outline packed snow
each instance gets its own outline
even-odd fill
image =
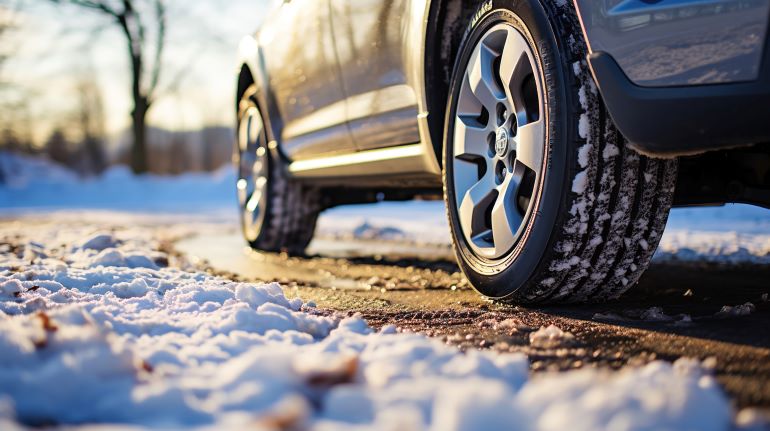
[[[359,318],[322,313],[297,298],[288,298],[278,284],[237,283],[188,268],[169,267],[172,257],[159,250],[155,233],[144,226],[93,232],[91,226],[67,227],[51,221],[33,226],[2,225],[1,236],[15,240],[0,247],[0,384],[0,427],[55,425],[124,424],[150,428],[269,429],[362,430],[366,429],[431,430],[528,429],[534,430],[651,429],[723,430],[732,427],[733,413],[724,393],[698,361],[657,362],[613,373],[591,369],[530,377],[527,356],[473,350],[465,352],[426,336],[402,332],[389,325],[376,331]],[[575,337],[554,326],[532,333],[532,344],[560,345]]]

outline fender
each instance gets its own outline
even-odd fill
[[[425,166],[432,174],[441,175],[441,170],[436,148],[440,148],[443,143],[439,142],[435,146],[430,133],[427,87],[427,47],[430,24],[431,0],[410,0],[404,16],[408,19],[403,41],[403,51],[406,58],[407,75],[409,83],[417,96],[418,114],[417,118],[421,143],[423,148]],[[443,115],[443,113],[434,113],[434,115]]]
[[[270,88],[264,61],[263,52],[254,34],[243,38],[239,43],[238,54],[236,101],[236,108],[242,94],[248,84],[245,80],[250,79],[257,88],[255,97],[263,115],[267,117],[262,120],[266,123],[266,130],[268,137],[269,145],[274,157],[286,158],[285,154],[281,152],[277,144],[283,122],[277,112],[275,100]]]

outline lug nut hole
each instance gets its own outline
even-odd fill
[[[500,160],[499,159],[496,163],[495,168],[495,174],[497,183],[500,184],[503,182],[508,172],[506,167],[504,163]]]
[[[498,104],[497,107],[497,125],[498,127],[504,125],[508,118],[508,113],[506,107],[502,104]]]

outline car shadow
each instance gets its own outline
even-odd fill
[[[770,293],[770,267],[761,265],[728,266],[701,262],[669,262],[653,264],[634,287],[618,300],[599,304],[538,307],[539,311],[560,316],[685,336],[753,346],[763,348],[770,348],[770,303],[767,298]]]

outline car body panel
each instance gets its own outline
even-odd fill
[[[340,80],[329,14],[328,0],[294,0],[284,3],[272,13],[259,32],[258,40],[269,81],[269,89],[280,115],[281,124],[273,125],[284,153],[292,159],[302,159],[322,154],[332,154],[353,151],[355,147],[346,124],[346,98]]]
[[[408,51],[404,49],[402,29],[409,23],[405,21],[404,8],[409,0],[331,0],[331,16],[343,86],[348,100],[348,123],[357,148],[363,150],[419,142],[417,95],[413,86],[409,85],[407,75]]]
[[[770,0],[660,0],[656,1],[634,0],[574,0],[580,11],[581,21],[592,52],[605,52],[614,58],[631,81],[637,85],[654,87],[743,82],[757,80],[766,41]]]
[[[331,0],[293,0],[280,3],[271,11],[255,36],[243,38],[239,54],[240,60],[252,73],[271,118],[271,125],[282,153],[291,161],[318,159],[322,165],[329,160],[343,160],[345,155],[355,156],[356,152],[408,144],[409,150],[401,152],[416,160],[405,165],[415,172],[424,174],[438,181],[440,168],[430,137],[427,120],[427,104],[424,89],[424,64],[429,0],[364,0]],[[309,28],[305,20],[310,12],[297,12],[308,1],[313,3],[316,19],[327,13],[324,23],[318,22]],[[369,25],[382,20],[387,23],[385,35],[372,31]],[[335,38],[346,37],[351,34],[356,37],[349,44],[335,44]],[[296,41],[303,41],[314,34],[315,47],[304,47]],[[362,57],[354,55],[363,49],[369,54],[365,65],[356,64]],[[382,156],[376,152],[365,158],[369,167]],[[362,158],[352,157],[343,163],[348,165]],[[381,58],[376,55],[383,50],[389,53]],[[306,84],[311,75],[316,82]],[[413,154],[419,146],[421,155]],[[297,166],[316,166],[305,163]]]
[[[240,56],[253,75],[277,147],[290,163],[302,161],[288,173],[305,178],[329,178],[334,163],[346,168],[337,172],[341,178],[398,174],[400,168],[439,184],[441,170],[438,159],[441,142],[434,143],[428,119],[443,118],[444,112],[428,112],[426,63],[432,53],[427,52],[432,0],[286,0],[277,3],[256,35],[243,40]],[[753,118],[740,110],[768,107],[765,58],[770,0],[574,0],[591,50],[589,64],[615,123],[636,148],[648,153],[671,156],[753,143],[768,136],[767,126],[742,127],[743,133],[734,133],[730,127],[705,127],[696,115],[682,120],[680,111],[660,113],[661,101],[676,101],[667,105],[677,107],[695,100],[704,107],[714,107],[735,91],[741,94],[728,114],[746,120]],[[671,128],[649,128],[659,113],[672,120]],[[703,50],[704,56],[671,55]],[[743,99],[752,102],[754,108],[741,105]],[[380,150],[403,147],[403,151],[389,152]],[[391,156],[409,163],[392,163]],[[723,111],[718,117],[729,120]],[[735,52],[726,48],[740,46]]]

